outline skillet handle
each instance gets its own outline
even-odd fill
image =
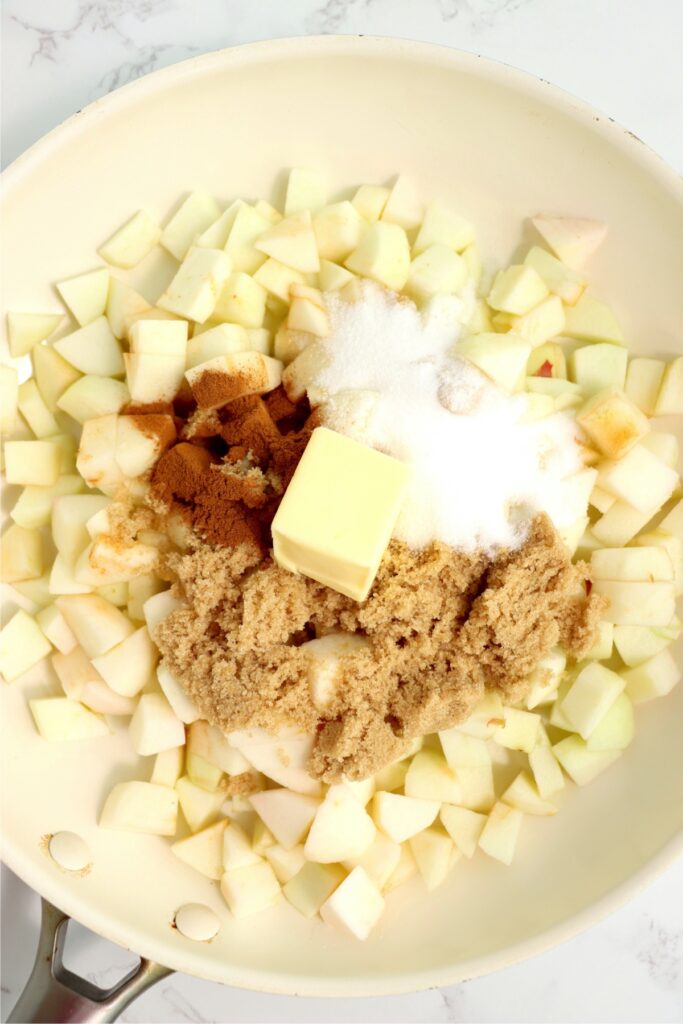
[[[140,964],[122,980],[109,990],[101,989],[65,968],[61,961],[67,929],[70,918],[43,898],[41,928],[34,967],[23,992],[8,1019],[8,1024],[70,1024],[74,1022],[90,1022],[98,1024],[115,1021],[124,1008],[155,983],[172,972],[168,969],[152,961],[141,959]]]

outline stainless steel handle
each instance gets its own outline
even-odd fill
[[[116,1020],[125,1007],[151,986],[172,971],[146,958],[123,979],[109,990],[101,989],[65,968],[62,959],[69,917],[43,898],[41,928],[34,967],[23,992],[8,1019],[8,1024],[69,1024],[73,1022],[88,1022],[105,1024]]]

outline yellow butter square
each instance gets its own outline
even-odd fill
[[[314,431],[280,505],[272,525],[274,558],[282,567],[307,576],[358,601],[363,601],[369,592],[389,541],[404,498],[409,471],[405,464],[336,432],[321,427]]]

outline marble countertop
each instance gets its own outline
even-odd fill
[[[97,97],[159,67],[208,50],[271,37],[326,33],[357,33],[411,37],[473,51],[531,71],[580,96],[627,126],[677,168],[683,170],[683,134],[680,130],[680,98],[683,92],[680,40],[683,35],[683,2],[676,0],[628,0],[466,0],[42,0],[2,0],[2,164],[6,165],[53,126]],[[622,910],[578,938],[525,964],[458,986],[408,996],[359,1000],[305,1000],[243,992],[177,974],[163,981],[123,1013],[122,1022],[326,1021],[421,1022],[431,1021],[680,1022],[683,1018],[683,862],[678,863]],[[4,868],[2,878],[2,1020],[6,1019],[28,975],[34,953],[39,914],[38,897]],[[111,984],[124,970],[128,955],[74,925],[68,950],[69,964],[100,985]]]

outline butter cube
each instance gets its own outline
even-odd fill
[[[322,426],[314,431],[281,503],[272,525],[274,557],[281,566],[296,573],[301,573],[357,601],[366,600],[401,507],[408,479],[408,467],[400,462]]]

